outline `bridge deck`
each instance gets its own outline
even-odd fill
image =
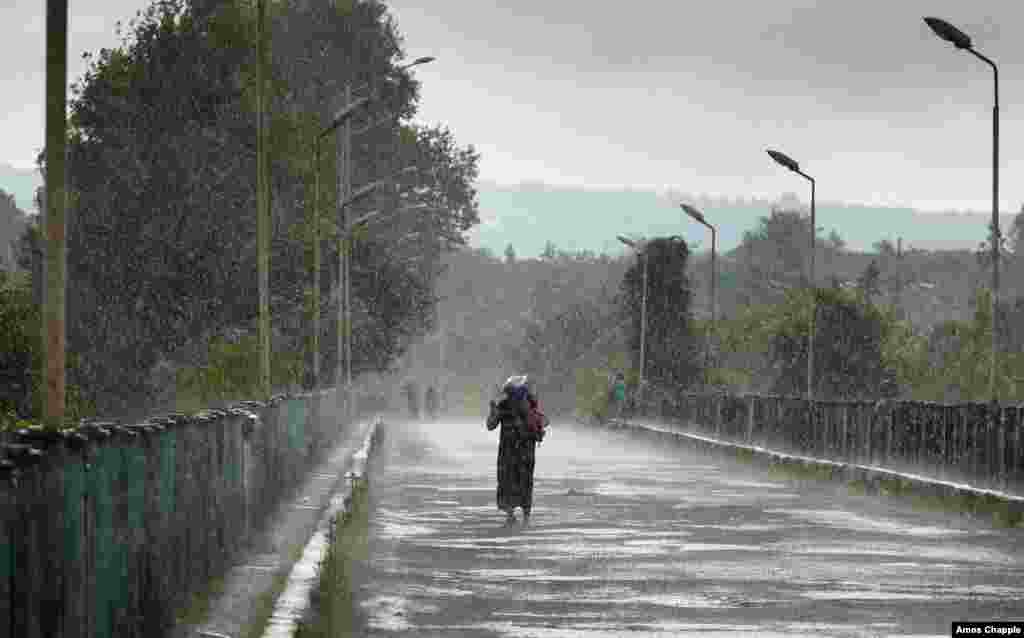
[[[901,509],[881,498],[849,496],[830,484],[796,488],[744,466],[725,465],[627,436],[558,423],[538,452],[534,518],[530,528],[507,530],[494,504],[496,440],[480,423],[394,427],[371,489],[375,507],[370,559],[361,575],[365,635],[566,637],[573,636],[804,636],[949,635],[951,621],[1024,618],[1024,539],[1019,531],[970,528],[962,519]]]

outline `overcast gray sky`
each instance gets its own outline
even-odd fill
[[[773,197],[790,190],[805,196],[805,182],[772,163],[763,150],[770,146],[790,154],[818,181],[819,198],[837,201],[908,205],[928,210],[990,209],[992,73],[985,64],[935,37],[920,19],[925,14],[946,18],[973,37],[977,48],[1001,65],[1001,210],[1017,212],[1024,201],[1022,137],[1024,122],[1024,52],[1016,26],[1024,22],[1024,2],[1017,0],[831,0],[598,2],[591,0],[396,0],[390,3],[411,55],[437,55],[437,62],[417,70],[423,83],[421,120],[448,124],[462,143],[472,143],[482,152],[481,180],[507,184],[527,181],[593,187],[677,188],[684,192]],[[5,37],[0,42],[5,67],[3,112],[1,135],[5,142],[1,159],[24,167],[43,142],[44,2],[17,0],[14,7],[0,8]],[[101,2],[71,2],[70,62],[73,80],[82,74],[81,52],[115,44],[114,23],[148,4],[143,0],[105,0]]]

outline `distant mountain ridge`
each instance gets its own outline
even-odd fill
[[[710,232],[681,213],[676,201],[693,202],[718,229],[718,250],[724,254],[740,245],[744,232],[756,228],[759,218],[769,216],[773,205],[788,209],[806,210],[808,206],[789,193],[775,201],[737,198],[715,199],[704,196],[688,196],[676,193],[662,194],[648,190],[590,190],[533,184],[510,186],[477,184],[481,224],[471,232],[471,246],[489,249],[499,256],[510,242],[518,256],[534,257],[542,253],[549,239],[560,249],[571,251],[585,250],[618,254],[626,250],[617,239],[617,235],[659,236],[680,235],[698,252],[710,250]],[[835,229],[851,251],[870,251],[875,242],[886,238],[895,243],[902,236],[904,247],[934,250],[974,249],[987,237],[989,216],[981,213],[926,213],[903,207],[882,207],[852,204],[817,203],[816,220],[824,239]],[[1000,214],[1001,229],[1008,230],[1017,211]]]
[[[710,232],[682,214],[675,202],[688,200],[702,210],[711,223],[717,225],[719,249],[723,254],[739,246],[744,232],[755,228],[760,217],[769,216],[772,206],[805,209],[807,205],[788,192],[775,201],[753,198],[716,198],[672,192],[660,193],[645,189],[590,189],[533,183],[508,186],[482,182],[477,184],[481,224],[470,232],[470,245],[501,254],[510,242],[519,257],[540,256],[549,240],[562,250],[617,254],[626,250],[615,237],[619,234],[649,236],[680,235],[699,253],[710,249]],[[938,250],[973,249],[986,239],[989,216],[982,213],[922,213],[906,207],[882,207],[822,202],[817,205],[816,218],[824,238],[834,229],[853,251],[870,251],[874,243],[884,238],[896,242],[902,236],[904,247]],[[12,194],[19,208],[28,213],[35,214],[34,193],[43,180],[36,169],[20,169],[0,161],[0,188]],[[1006,233],[1017,211],[1009,211],[1001,215],[1001,227]]]
[[[37,169],[19,169],[7,163],[0,161],[0,188],[14,196],[17,206],[26,213],[31,214],[36,213],[34,201],[35,189],[43,184],[42,178]]]

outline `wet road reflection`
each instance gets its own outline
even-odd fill
[[[588,636],[948,636],[951,621],[1024,618],[1024,533],[977,526],[962,519],[901,509],[881,498],[849,496],[832,484],[793,486],[741,465],[719,465],[681,448],[559,423],[538,451],[534,514],[530,528],[506,530],[494,503],[496,439],[479,424],[441,424],[394,427],[371,487],[375,506],[370,557],[358,597],[365,615],[365,635],[565,637]]]

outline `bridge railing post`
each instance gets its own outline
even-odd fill
[[[998,413],[998,423],[996,443],[996,465],[998,474],[996,478],[996,489],[1006,490],[1008,473],[1007,453],[1009,448],[1008,441],[1007,416],[1008,408],[1001,407]]]
[[[713,416],[714,421],[715,435],[717,439],[721,440],[723,428],[723,412],[722,408],[724,403],[725,395],[720,393],[716,393],[712,395]]]
[[[1019,481],[1020,461],[1022,452],[1021,447],[1020,429],[1021,425],[1020,416],[1021,408],[1017,406],[1009,406],[1007,414],[1006,432],[1007,442],[1007,451],[1006,455],[1007,469],[1006,491],[1016,494],[1020,488]]]
[[[849,463],[848,444],[848,439],[847,437],[850,401],[845,401],[841,404],[839,416],[839,429],[837,435],[837,452],[839,460]]]
[[[754,412],[758,399],[756,395],[752,394],[748,394],[746,397],[746,442],[754,445]]]

